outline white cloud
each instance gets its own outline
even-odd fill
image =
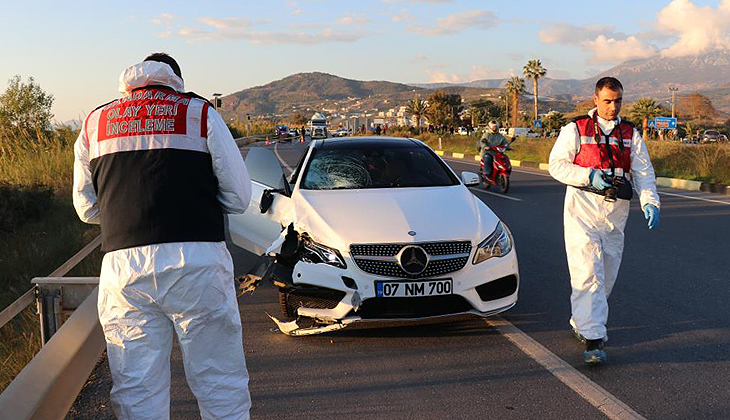
[[[592,63],[612,63],[639,58],[646,58],[655,54],[658,50],[635,35],[627,36],[619,32],[615,32],[613,26],[600,25],[579,27],[565,22],[559,22],[550,27],[539,32],[539,37],[542,42],[548,44],[557,44],[569,46],[577,46],[594,54],[589,60]]]
[[[410,21],[414,19],[412,16],[410,16],[408,11],[404,9],[399,13],[401,14],[395,14],[391,16],[391,20],[394,22]]]
[[[624,39],[609,38],[603,35],[599,35],[596,39],[581,43],[584,47],[593,51],[593,57],[591,61],[594,63],[607,63],[620,62],[632,59],[650,57],[656,54],[655,48],[646,44],[635,36],[630,36]]]
[[[366,17],[364,13],[359,13],[357,14],[350,14],[337,19],[336,23],[343,25],[361,26],[366,24],[371,21]]]
[[[691,0],[673,0],[656,14],[656,21],[642,23],[650,28],[630,36],[616,32],[612,26],[576,26],[569,23],[561,22],[539,32],[540,39],[543,43],[576,46],[594,53],[589,61],[593,63],[610,63],[636,58],[646,58],[659,53],[664,57],[694,56],[718,50],[730,50],[730,0],[721,0],[717,6],[700,6]],[[669,47],[659,49],[656,45]]]
[[[491,72],[485,67],[481,65],[473,65],[468,77],[470,81],[482,79],[485,79],[491,76]]]
[[[674,0],[657,14],[657,22],[656,26],[658,30],[668,35],[673,35],[677,37],[677,41],[660,53],[665,57],[676,57],[692,55],[697,55],[716,50],[725,50],[730,49],[730,37],[728,33],[730,29],[730,0],[722,0],[716,10],[709,6],[698,6],[688,0]]]
[[[162,13],[157,17],[153,19],[152,18],[152,23],[156,24],[157,25],[169,26],[170,25],[175,21],[179,19],[179,17],[169,13]]]
[[[484,30],[490,29],[499,23],[499,20],[494,13],[488,10],[470,10],[461,12],[444,17],[437,18],[437,22],[435,26],[424,27],[420,26],[409,25],[407,30],[426,36],[437,36],[458,33],[467,29],[474,28]]]
[[[422,54],[418,54],[410,61],[427,61],[428,59],[428,57],[426,55]]]
[[[259,44],[287,44],[310,45],[329,43],[348,43],[355,42],[363,38],[364,34],[341,31],[337,31],[330,29],[325,29],[315,33],[305,32],[254,32],[247,34],[246,39],[252,43]]]
[[[470,71],[465,73],[449,73],[438,68],[442,66],[433,66],[429,69],[423,69],[430,83],[464,83],[482,79],[497,78],[504,78],[513,75],[512,69],[504,71],[494,71],[489,69],[482,65],[472,65]]]
[[[612,38],[626,37],[623,34],[614,32],[614,27],[606,25],[598,25],[578,26],[565,22],[559,22],[552,25],[550,28],[541,30],[538,34],[541,42],[548,44],[558,44],[572,46],[579,45],[584,42],[592,40],[601,35],[605,35]]]
[[[175,36],[186,38],[188,42],[237,40],[243,40],[256,44],[285,44],[312,45],[325,43],[348,42],[354,42],[366,36],[362,32],[334,30],[329,28],[321,29],[323,25],[318,25],[310,30],[295,29],[291,31],[282,32],[260,31],[255,30],[256,25],[247,19],[230,17],[231,18],[221,18],[201,17],[197,20],[205,26],[179,26],[178,30],[158,33],[157,36],[161,38]]]
[[[433,83],[458,83],[462,81],[461,76],[454,74],[449,74],[443,71],[426,69],[424,71],[428,78],[428,82]]]

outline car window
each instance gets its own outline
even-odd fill
[[[415,145],[407,147],[384,147],[376,145],[354,145],[347,147],[339,147],[332,149],[315,149],[305,171],[300,188],[316,190],[386,188],[448,186],[460,184],[458,180],[430,150],[422,146]]]
[[[272,188],[279,189],[284,188],[283,170],[278,160],[274,154],[270,149],[259,147],[254,147],[249,150],[245,160],[247,169],[252,180],[260,183]]]

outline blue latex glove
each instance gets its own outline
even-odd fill
[[[596,169],[592,168],[589,176],[589,180],[592,186],[599,191],[605,189],[611,185],[605,181],[602,176],[603,175],[603,171]]]
[[[648,220],[648,228],[651,229],[658,227],[659,223],[659,216],[660,212],[658,208],[651,204],[646,204],[643,208],[644,215],[646,220]]]

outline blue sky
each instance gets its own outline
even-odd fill
[[[0,84],[14,76],[33,77],[44,89],[55,96],[54,112],[58,121],[81,118],[98,105],[116,97],[119,73],[151,52],[164,51],[176,58],[181,65],[187,89],[208,97],[214,92],[226,94],[302,72],[319,71],[360,80],[386,80],[400,82],[466,81],[519,75],[528,59],[540,58],[552,78],[586,78],[630,58],[690,55],[717,49],[730,49],[730,1],[665,0],[597,2],[429,0],[298,0],[177,2],[133,1],[122,2],[42,1],[0,1],[0,58]]]

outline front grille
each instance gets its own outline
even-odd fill
[[[351,315],[357,315],[364,319],[389,319],[420,318],[463,313],[474,309],[463,297],[456,295],[447,295],[445,296],[411,297],[377,298],[366,299],[362,304],[357,312],[351,312]]]
[[[350,246],[350,251],[353,256],[395,256],[404,246],[411,245],[416,245],[422,247],[430,256],[470,253],[471,249],[471,241],[453,241],[451,242],[407,243],[401,244],[354,244]]]
[[[350,246],[350,252],[353,259],[359,268],[368,273],[384,277],[407,278],[422,278],[439,276],[457,271],[463,268],[468,261],[471,250],[471,241],[454,241],[452,242],[436,242],[405,244],[354,244]],[[395,258],[402,248],[408,245],[418,245],[428,254],[430,259],[424,271],[417,275],[411,275],[402,269]],[[370,259],[377,256],[383,259]],[[448,257],[453,254],[453,258]],[[439,257],[439,259],[432,258]]]
[[[331,289],[316,287],[311,288],[300,288],[287,291],[287,302],[290,307],[294,309],[294,313],[296,313],[296,308],[302,307],[316,309],[334,309],[345,296],[345,292]]]
[[[476,287],[476,290],[479,296],[482,301],[489,301],[503,298],[512,295],[517,289],[518,284],[517,277],[513,275],[511,275],[488,282]]]

